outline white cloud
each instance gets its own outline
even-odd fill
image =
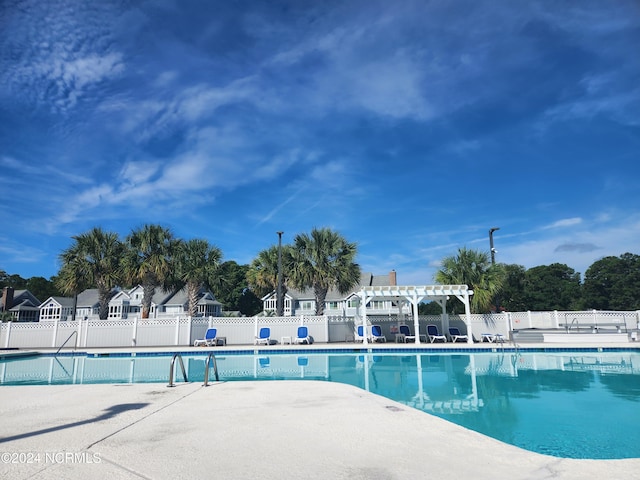
[[[581,224],[583,222],[583,218],[575,217],[574,218],[570,218],[559,220],[549,225],[542,227],[542,229],[546,229],[559,228],[569,227]]]

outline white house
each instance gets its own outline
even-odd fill
[[[335,315],[352,317],[358,314],[359,298],[358,293],[363,286],[397,286],[397,277],[394,269],[387,275],[374,275],[370,273],[362,273],[360,281],[348,294],[344,295],[333,289],[328,292],[325,301],[325,314],[330,316]],[[284,316],[297,316],[302,314],[315,315],[316,305],[313,289],[302,291],[288,288],[284,296]],[[372,315],[398,314],[398,305],[390,300],[371,300],[367,306],[367,311]],[[277,302],[277,292],[274,291],[262,298],[264,313],[276,312]],[[408,306],[403,306],[403,313],[408,313]]]
[[[142,286],[139,285],[129,290],[122,290],[116,289],[109,303],[108,320],[114,320],[125,319],[141,315],[143,292]],[[185,315],[188,311],[188,300],[186,288],[177,291],[167,292],[157,289],[152,299],[149,318],[167,317]],[[74,299],[70,297],[51,297],[40,305],[40,321],[71,320],[73,316]],[[76,319],[97,319],[99,312],[98,289],[88,289],[77,295],[75,312]],[[197,316],[222,316],[222,304],[216,300],[212,292],[203,288],[199,293],[199,299],[197,305]]]

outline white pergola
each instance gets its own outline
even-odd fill
[[[424,300],[435,301],[441,305],[444,314],[446,310],[446,301],[453,296],[463,303],[465,308],[465,322],[467,329],[468,343],[473,343],[473,338],[471,322],[469,297],[473,295],[473,291],[468,289],[467,285],[430,285],[426,286],[363,286],[358,294],[362,319],[363,331],[367,332],[367,305],[372,299],[397,301],[400,314],[402,302],[409,302],[412,306],[414,324],[415,340],[416,345],[420,343],[418,308],[418,304]],[[365,333],[363,343],[368,343],[367,337]],[[443,329],[449,327],[443,324]]]

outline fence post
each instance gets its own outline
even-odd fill
[[[178,315],[176,318],[176,326],[174,343],[177,347],[179,344],[179,338],[180,322],[180,318]]]
[[[532,323],[532,315],[530,310],[527,311],[528,323],[528,328],[532,328],[533,324]]]
[[[8,321],[10,322],[7,322],[7,328],[5,340],[5,348],[9,348],[10,342],[10,337],[11,331],[12,321]]]
[[[324,317],[325,335],[326,341],[328,344],[330,340],[329,337],[329,318],[325,313]]]
[[[513,338],[513,328],[512,324],[511,313],[505,311],[501,313],[503,313],[505,321],[505,325],[508,333],[508,337],[511,341]]]
[[[134,348],[137,344],[137,337],[138,321],[138,317],[134,315],[134,321],[132,327],[132,345]]]
[[[51,348],[55,348],[56,344],[56,342],[58,327],[59,318],[57,316],[54,321],[54,325],[52,339]]]
[[[78,322],[78,326],[77,324],[76,330],[75,347],[77,348],[81,346],[82,345],[80,336],[81,332],[82,319],[79,319]]]
[[[554,315],[554,328],[558,329],[559,327],[558,311],[556,310],[553,311]]]

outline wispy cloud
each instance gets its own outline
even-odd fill
[[[570,244],[563,244],[556,247],[555,252],[570,252],[587,253],[595,251],[602,248],[594,244],[588,243],[574,243]]]
[[[257,225],[260,225],[272,219],[276,213],[282,210],[285,206],[289,204],[297,198],[301,192],[300,189],[293,194],[288,197],[271,210],[263,217],[258,221]]]
[[[542,227],[542,229],[547,229],[560,228],[569,227],[581,224],[583,222],[583,218],[575,217],[574,218],[570,218],[559,220],[548,225]]]

